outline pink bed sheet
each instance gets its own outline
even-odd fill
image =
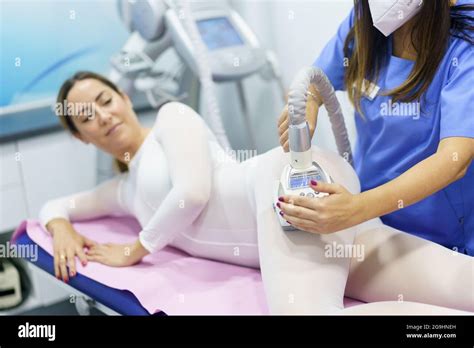
[[[92,262],[84,267],[77,261],[77,272],[110,287],[132,292],[146,310],[150,313],[162,311],[170,315],[194,315],[198,314],[215,315],[255,315],[268,314],[261,276],[259,270],[193,257],[172,247],[167,247],[159,252],[146,256],[141,263],[131,267],[115,268]],[[73,223],[75,229],[80,233],[100,243],[127,243],[136,240],[140,227],[135,219],[127,217],[108,217]],[[11,239],[15,239],[23,231],[26,223],[26,231],[31,239],[48,253],[52,255],[52,239],[49,233],[42,228],[37,220],[26,220],[17,229]],[[346,298],[345,305],[352,306],[361,302]]]

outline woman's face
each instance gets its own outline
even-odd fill
[[[135,140],[139,138],[141,128],[128,96],[124,94],[120,94],[98,80],[91,78],[76,82],[69,92],[67,99],[69,105],[74,105],[74,110],[72,120],[78,131],[75,136],[85,143],[92,143],[104,151],[116,156],[125,155],[119,153],[123,150],[128,148]]]

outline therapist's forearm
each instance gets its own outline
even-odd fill
[[[467,154],[464,154],[460,161],[454,161],[449,151],[441,151],[433,155],[422,161],[395,179],[385,184],[370,190],[361,193],[361,201],[366,208],[365,219],[366,220],[385,215],[413,204],[429,196],[442,189],[463,176],[473,157],[466,159]]]

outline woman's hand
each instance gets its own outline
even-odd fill
[[[75,257],[77,256],[80,260],[83,266],[87,266],[87,258],[83,248],[89,248],[94,246],[96,242],[92,241],[76,232],[71,223],[63,218],[59,219],[53,219],[47,224],[47,228],[53,237],[54,263],[54,267],[55,275],[58,279],[62,279],[64,282],[68,282],[70,277],[74,277],[77,273],[75,263],[76,262]]]
[[[281,209],[281,214],[291,225],[306,232],[325,234],[333,233],[358,224],[366,220],[366,211],[360,195],[354,195],[341,185],[311,181],[310,187],[315,191],[329,193],[329,195],[321,198],[310,198],[292,195],[280,197],[277,206]]]
[[[110,243],[102,244],[98,244],[88,250],[87,259],[90,261],[95,261],[113,267],[124,267],[133,265],[141,261],[141,259],[149,253],[142,245],[138,239],[135,243],[127,244],[114,244]]]
[[[316,88],[312,85],[310,85],[309,90],[311,94],[308,98],[306,108],[306,117],[309,127],[311,137],[313,136],[317,123],[317,117],[319,112],[319,108],[322,104],[322,100]],[[279,141],[285,152],[289,152],[289,146],[288,129],[289,125],[288,112],[288,105],[286,105],[283,110],[278,120],[278,127]]]

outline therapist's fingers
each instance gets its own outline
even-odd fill
[[[285,152],[288,152],[289,148],[289,144],[288,127],[280,136],[279,141]]]
[[[312,221],[296,217],[283,214],[283,218],[293,226],[301,230],[313,233],[321,233],[318,228],[317,224]]]
[[[311,180],[310,185],[310,186],[314,191],[319,192],[330,193],[328,194],[342,193],[347,190],[341,185],[336,183],[327,183],[318,181],[318,182]]]
[[[291,195],[284,195],[286,196],[279,197],[279,199],[280,205],[285,204],[294,205],[302,207],[304,207],[313,211],[317,210],[320,206],[320,202],[318,199],[305,197],[301,196]]]
[[[288,117],[288,105],[286,104],[282,111],[282,112],[279,117],[277,124],[279,128],[280,126],[283,122],[287,121]]]
[[[314,221],[314,216],[319,215],[312,213],[306,212],[303,214],[298,214],[301,216],[288,215],[282,211],[280,215],[289,223],[294,227],[301,230],[313,233],[324,234],[331,233],[326,228],[325,224],[318,221]],[[313,216],[309,219],[307,219],[302,216],[308,216],[308,214]]]
[[[280,132],[279,131],[280,141],[282,140],[286,140],[284,141],[288,140],[288,132],[289,130],[287,126],[285,129]]]
[[[284,132],[288,130],[289,122],[287,117],[283,120],[284,121],[279,124],[278,129],[279,136],[281,136]]]
[[[280,134],[279,135],[279,139],[280,145],[282,145],[289,140],[289,134],[288,136],[289,131],[288,128],[285,130]]]
[[[318,212],[312,208],[308,208],[301,206],[289,203],[278,202],[277,205],[281,211],[281,212],[287,216],[296,217],[302,219],[313,221],[318,218]]]
[[[279,142],[280,144],[283,148],[286,153],[288,150],[288,145],[285,149],[285,144],[288,140],[288,132],[287,132],[289,124],[287,106],[285,106],[285,107],[279,118],[278,123],[278,128]]]
[[[317,124],[317,119],[319,111],[319,108],[318,103],[311,99],[307,102],[306,107],[306,117],[308,124],[310,132],[311,137],[312,137],[316,128]]]
[[[280,136],[280,144],[282,144],[283,146],[284,143],[289,141],[288,132],[289,132],[288,129],[284,131]]]

